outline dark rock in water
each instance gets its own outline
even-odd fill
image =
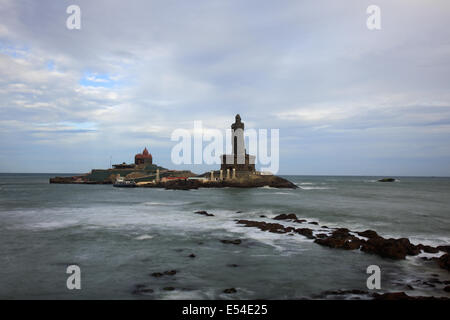
[[[438,265],[442,268],[448,270],[450,270],[450,254],[446,253],[448,254],[445,254],[438,259]]]
[[[236,213],[242,213],[242,211],[236,211]]]
[[[295,219],[294,222],[299,223],[303,223],[307,221],[304,219]]]
[[[150,288],[147,288],[146,285],[142,284],[137,284],[132,292],[132,294],[137,295],[143,295],[151,293],[155,292],[154,291],[154,290]]]
[[[206,211],[197,211],[193,213],[198,214],[206,216],[215,216],[212,214],[210,214]]]
[[[173,287],[164,287],[163,290],[168,291],[173,291],[176,289]]]
[[[348,229],[344,228],[340,228],[333,231],[331,235],[325,238],[319,238],[314,241],[315,243],[332,248],[339,248],[348,250],[352,250],[359,249],[363,242],[357,237],[350,234]]]
[[[357,232],[358,235],[364,237],[371,239],[372,238],[378,238],[380,237],[375,231],[371,230],[367,230],[362,232]]]
[[[186,190],[202,188],[223,188],[227,187],[246,188],[251,188],[268,186],[275,188],[285,188],[296,189],[299,187],[287,180],[277,176],[257,175],[251,174],[251,175],[234,179],[211,182],[209,181],[206,183],[194,180],[178,180],[170,181],[149,186],[159,188],[179,190]]]
[[[450,246],[438,246],[437,249],[441,251],[443,251],[449,253],[450,253]]]
[[[225,289],[223,292],[227,294],[237,293],[236,292],[238,291],[234,288],[228,288],[230,289]]]
[[[260,218],[268,218],[264,215],[260,215]]]
[[[236,240],[220,240],[222,243],[227,244],[231,244],[238,245],[242,243],[242,240],[238,239],[234,239]]]
[[[151,274],[151,276],[156,277],[161,277],[165,275],[172,276],[176,274],[178,272],[175,270],[171,270],[167,271],[162,272],[164,273],[159,272],[155,272]]]
[[[360,295],[361,296],[370,296],[369,292],[361,290],[355,289],[351,289],[353,290],[328,290],[321,293],[317,295],[312,295],[313,299],[334,299],[332,300],[338,299],[338,296],[343,296],[343,299],[361,299]],[[352,295],[352,297],[348,296]]]
[[[357,295],[368,294],[368,292],[366,291],[355,289],[351,289],[353,290],[331,290],[323,292],[322,295],[326,296],[331,295],[342,295],[353,294]]]
[[[167,190],[186,190],[197,189],[200,187],[200,183],[198,181],[192,180],[184,180],[182,179],[178,180],[168,181],[164,183],[160,183],[154,186],[157,187],[161,187],[166,189]]]
[[[394,292],[392,293],[388,293],[380,294],[376,293],[373,295],[376,300],[409,300],[413,299],[413,298],[409,296],[404,292]]]
[[[310,239],[314,239],[315,243],[332,248],[337,248],[349,250],[354,250],[359,249],[367,253],[376,254],[384,258],[399,259],[405,259],[406,255],[414,256],[419,254],[423,250],[430,253],[435,253],[438,248],[436,248],[420,244],[416,245],[410,243],[409,239],[405,238],[395,239],[386,239],[380,236],[374,230],[368,230],[361,232],[353,232],[346,228],[330,229],[334,231],[329,235],[321,233],[314,236],[313,231],[307,228],[300,228],[286,227],[278,223],[269,223],[261,221],[241,220],[237,220],[237,224],[242,224],[248,227],[256,227],[263,231],[267,231],[275,233],[287,233],[291,235],[294,232],[305,236]],[[431,258],[421,257],[425,260],[436,260],[442,268],[450,270],[450,262],[449,254],[446,254],[440,258]],[[281,214],[273,219],[282,220],[295,220],[296,216],[292,215]],[[354,235],[355,233],[360,236],[369,240],[361,239]],[[440,248],[448,249],[448,245]]]
[[[393,292],[389,293],[385,293],[383,294],[374,293],[373,296],[375,300],[439,300],[448,301],[449,299],[445,297],[421,296],[410,296],[408,295],[404,292]]]
[[[440,249],[432,247],[428,245],[419,244],[418,246],[417,244],[417,248],[420,250],[422,250],[427,253],[438,253]]]
[[[406,287],[410,290],[414,290],[414,287],[411,285],[409,283]]]
[[[305,228],[297,228],[299,229],[295,229],[295,232],[304,236],[310,239],[314,239],[313,233],[311,229]]]
[[[291,232],[295,229],[291,227],[284,227],[283,225],[276,223],[268,223],[260,221],[240,220],[237,221],[238,224],[243,224],[247,227],[254,227],[258,228],[263,231],[268,231],[274,233],[284,233]]]
[[[315,221],[311,222],[308,222],[309,224],[318,225],[318,222],[313,222]]]
[[[394,259],[405,259],[406,255],[416,255],[420,253],[420,250],[410,242],[407,238],[393,239],[385,239],[381,237],[376,238],[372,238],[367,241],[362,245],[361,250],[365,252],[372,253],[379,255],[379,256]]]
[[[194,258],[196,257],[196,255],[192,253],[187,257]]]
[[[394,182],[397,180],[393,178],[382,178],[384,179],[379,179],[378,182]]]
[[[297,216],[294,214],[281,214],[277,216],[272,219],[279,220],[297,220]]]
[[[165,271],[164,274],[167,275],[172,276],[176,274],[178,272],[175,270],[171,270],[169,271]]]
[[[446,292],[450,292],[450,286],[446,286],[446,288],[445,286],[443,290]]]
[[[165,274],[158,272],[154,272],[156,273],[152,273],[151,276],[156,277],[161,277]]]
[[[234,268],[239,266],[236,264],[229,264],[227,266],[229,267],[233,267]]]

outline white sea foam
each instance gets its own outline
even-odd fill
[[[133,239],[138,240],[144,240],[151,239],[155,236],[147,235],[149,234],[146,234],[139,236]]]
[[[146,202],[142,203],[143,205],[152,206],[177,206],[186,205],[190,203],[188,202],[163,202],[149,201],[151,202]]]
[[[309,187],[302,186],[298,187],[301,188],[303,190],[321,190],[334,189],[336,188],[326,187],[317,187],[319,186],[315,187],[316,186]]]

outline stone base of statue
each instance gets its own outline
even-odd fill
[[[228,155],[222,155],[222,163],[220,169],[224,172],[226,172],[228,168],[232,172],[234,168],[238,176],[243,173],[247,173],[247,174],[255,172],[255,156],[247,154],[237,155],[230,154]]]

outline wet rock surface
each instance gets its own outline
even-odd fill
[[[450,270],[450,254],[446,253],[448,254],[446,254],[442,256],[438,259],[438,263],[441,268],[448,270]]]
[[[297,216],[294,214],[280,214],[273,218],[275,220],[297,220]]]
[[[397,180],[393,178],[385,178],[377,180],[379,182],[394,182]]]
[[[410,296],[408,295],[404,292],[391,292],[389,293],[382,293],[384,294],[375,293],[371,296],[376,300],[437,300],[446,301],[450,300],[449,298],[443,297],[423,296]]]
[[[193,213],[206,216],[214,216],[214,214],[211,214],[206,211],[197,211]]]
[[[233,240],[229,240],[225,239],[226,240],[220,240],[222,243],[227,244],[231,244],[238,245],[242,243],[242,240],[238,239]]]
[[[228,187],[241,188],[249,188],[266,187],[296,189],[298,188],[298,186],[283,178],[276,176],[255,175],[257,174],[246,177],[242,177],[235,179],[216,181],[212,181],[204,182],[196,180],[185,180],[183,179],[157,183],[155,184],[146,184],[141,187],[156,188],[163,188],[169,190],[188,190],[202,188],[224,188]]]
[[[149,288],[144,284],[136,284],[132,292],[132,294],[137,295],[145,295],[153,293],[154,291],[153,289]]]
[[[236,292],[238,291],[234,288],[227,288],[229,289],[225,289],[223,292],[227,294],[237,293]]]
[[[176,270],[168,270],[170,271],[159,272],[155,272],[150,274],[150,276],[157,278],[163,277],[164,275],[169,276],[173,276],[178,273],[177,272]]]
[[[313,240],[317,244],[331,248],[350,250],[360,250],[367,253],[375,254],[384,258],[388,258],[396,260],[404,259],[408,256],[416,256],[422,252],[429,253],[437,253],[442,251],[450,250],[449,246],[444,246],[434,247],[422,244],[414,245],[406,238],[402,238],[396,239],[392,238],[386,239],[379,235],[376,231],[370,230],[359,232],[352,231],[346,228],[326,228],[315,235],[313,230],[309,228],[296,228],[289,226],[285,226],[279,223],[274,223],[241,219],[237,220],[237,224],[241,224],[247,227],[254,227],[264,231],[281,234],[286,233],[292,234],[296,233]],[[447,253],[439,258],[423,258],[433,260],[437,260],[439,266],[444,269],[450,270],[450,254]],[[272,219],[280,221],[297,222],[307,220],[299,219],[294,213],[277,215]],[[319,223],[313,223],[315,226]],[[328,234],[324,232],[332,232]]]

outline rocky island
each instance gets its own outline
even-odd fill
[[[135,155],[135,164],[116,164],[110,169],[94,169],[89,173],[82,175],[50,178],[50,183],[71,184],[112,184],[122,186],[116,182],[121,181],[123,186],[158,188],[185,190],[203,188],[222,188],[226,187],[247,188],[261,187],[286,188],[298,189],[296,185],[285,179],[274,175],[268,172],[260,172],[255,170],[255,156],[246,153],[244,138],[244,125],[239,114],[235,118],[235,123],[231,124],[232,134],[232,154],[222,154],[222,162],[220,170],[215,170],[198,175],[190,171],[170,170],[153,164],[153,158],[146,148],[140,153]]]

